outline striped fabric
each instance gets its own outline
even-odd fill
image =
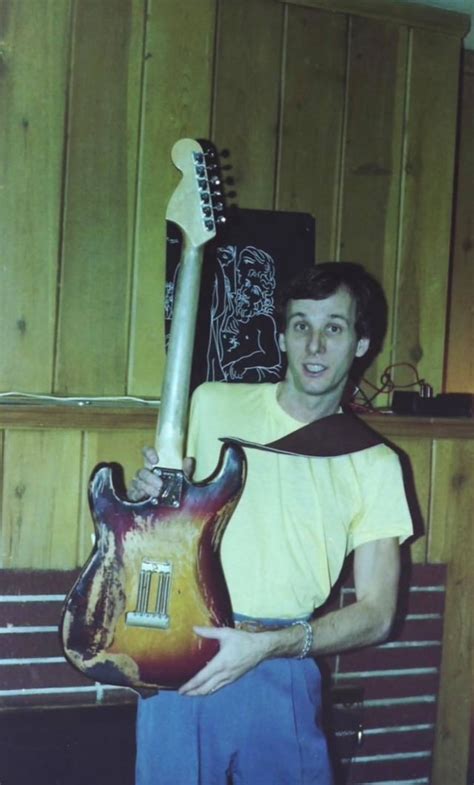
[[[347,785],[429,785],[434,739],[442,644],[446,565],[415,565],[403,584],[397,618],[390,640],[381,645],[328,658],[336,692],[352,692],[362,698],[359,710],[363,733],[362,744],[352,744],[350,761],[347,742],[336,737],[336,745],[343,754],[342,767]],[[338,598],[338,606],[344,606],[356,601],[352,582],[344,584]]]
[[[0,570],[0,708],[27,707],[43,706],[48,707],[114,703],[133,700],[133,693],[128,690],[105,686],[88,680],[73,668],[64,658],[58,633],[62,607],[66,592],[71,588],[78,571],[38,571]]]

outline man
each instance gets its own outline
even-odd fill
[[[329,785],[332,781],[325,740],[320,727],[320,675],[313,657],[378,642],[386,638],[394,618],[399,576],[399,543],[412,533],[397,456],[381,442],[368,446],[317,453],[317,457],[247,448],[248,476],[242,496],[223,537],[221,555],[235,613],[236,628],[195,628],[198,635],[218,639],[220,652],[178,692],[164,692],[139,704],[137,730],[137,785]],[[307,425],[311,427],[340,422],[340,404],[353,362],[366,356],[375,333],[371,315],[380,307],[381,288],[358,264],[324,263],[310,269],[291,284],[283,301],[280,347],[287,357],[287,370],[280,384],[204,384],[193,396],[187,453],[196,459],[196,480],[211,474],[217,462],[220,437],[238,437],[268,446]],[[355,604],[309,621],[314,610],[324,604],[350,551],[354,551]],[[145,468],[139,471],[131,487],[132,498],[159,493],[160,483],[151,470],[158,459],[153,450],[145,450]]]

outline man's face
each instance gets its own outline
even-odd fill
[[[340,287],[335,293],[323,300],[290,300],[287,309],[287,322],[285,332],[279,335],[280,349],[287,353],[287,366],[286,380],[292,393],[314,396],[326,395],[341,398],[354,358],[364,356],[370,343],[367,338],[358,339],[355,332],[356,302],[347,289]]]

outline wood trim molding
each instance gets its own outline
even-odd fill
[[[402,25],[421,28],[454,36],[463,39],[470,30],[470,18],[467,14],[421,5],[404,4],[391,0],[276,0],[287,5],[292,5],[308,7],[326,11],[373,18]]]
[[[0,430],[11,429],[33,430],[38,429],[65,429],[86,431],[91,430],[117,430],[154,429],[159,409],[154,406],[145,407],[138,405],[131,405],[120,407],[91,406],[87,407],[52,405],[38,405],[34,406],[24,405],[0,405]],[[447,418],[415,417],[392,415],[367,415],[362,418],[373,428],[388,437],[442,438],[453,439],[474,439],[474,418]]]
[[[20,429],[24,430],[45,429],[66,429],[86,431],[91,430],[130,430],[155,428],[158,408],[137,406],[120,407],[56,405],[17,406],[13,405],[0,405],[0,429]]]
[[[367,415],[362,418],[365,422],[384,436],[395,438],[399,437],[442,439],[474,439],[474,420],[470,418],[448,418],[416,417],[393,415]]]

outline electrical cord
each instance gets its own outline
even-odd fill
[[[360,386],[356,386],[355,391],[354,399],[351,405],[353,409],[363,412],[373,412],[380,411],[374,407],[373,402],[379,395],[392,393],[395,389],[404,389],[418,387],[420,396],[425,397],[431,397],[433,393],[432,387],[426,380],[419,377],[417,368],[413,364],[406,362],[399,362],[387,366],[380,376],[380,387],[375,385],[367,379],[363,377],[362,382],[374,392],[369,396]],[[411,369],[415,377],[414,381],[404,384],[396,383],[393,378],[391,370],[402,367]],[[362,401],[357,400],[357,396],[361,396]]]
[[[147,399],[135,396],[64,396],[13,391],[0,392],[0,404],[9,402],[19,404],[36,403],[34,402],[66,405],[85,406],[89,406],[105,404],[139,404],[145,407],[155,407],[160,405],[160,399]]]

